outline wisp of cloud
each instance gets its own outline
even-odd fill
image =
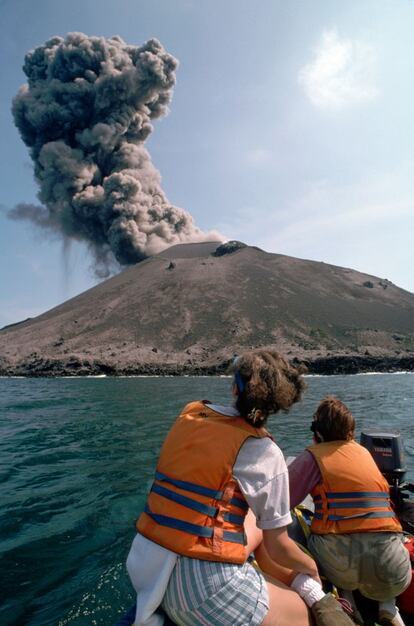
[[[171,205],[161,187],[161,179],[144,144],[153,129],[151,121],[166,114],[171,97],[178,63],[154,38],[140,47],[128,45],[120,38],[89,37],[81,33],[70,33],[64,38],[54,37],[27,54],[23,68],[28,80],[15,97],[12,108],[15,123],[30,152],[40,190],[38,196],[43,206],[20,204],[9,212],[14,219],[28,219],[39,227],[53,231],[64,237],[85,241],[94,252],[97,274],[105,275],[114,259],[121,265],[132,264],[173,244],[221,238],[216,232],[204,233],[194,225],[193,219],[185,210]]]
[[[299,73],[299,81],[310,101],[317,107],[328,109],[339,109],[365,103],[374,99],[379,94],[374,84],[375,51],[373,47],[367,43],[353,39],[340,38],[336,29],[324,32],[316,50],[312,61],[301,69]]]

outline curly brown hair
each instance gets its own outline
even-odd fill
[[[314,416],[317,431],[322,435],[324,441],[336,441],[341,440],[348,441],[354,438],[355,424],[355,419],[351,412],[345,404],[333,396],[327,396],[318,406]]]
[[[274,414],[281,410],[288,410],[295,402],[299,401],[306,386],[302,375],[307,368],[292,366],[281,354],[274,350],[258,349],[246,352],[239,356],[232,365],[231,370],[235,377],[235,383],[237,387],[237,398],[235,404],[238,411],[247,421],[256,427],[262,427],[270,414]]]

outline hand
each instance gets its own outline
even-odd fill
[[[315,575],[311,576],[311,578],[315,580],[317,583],[321,585],[322,588],[322,583],[320,578],[318,574]]]

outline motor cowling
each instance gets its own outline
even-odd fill
[[[400,484],[406,474],[405,457],[401,434],[381,431],[377,432],[372,431],[368,432],[361,432],[360,443],[369,450],[381,472],[387,480],[390,486],[395,486]]]

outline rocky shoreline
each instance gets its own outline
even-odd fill
[[[214,376],[226,374],[228,370],[231,360],[226,360],[214,365],[201,363],[197,364],[181,364],[139,363],[135,365],[123,365],[95,359],[83,359],[73,356],[66,359],[55,359],[38,357],[13,364],[0,360],[0,376],[7,377],[39,377],[124,376]],[[311,360],[296,357],[291,361],[295,365],[304,364],[309,374],[327,375],[367,373],[367,372],[388,373],[400,371],[414,371],[414,355],[406,356],[384,356],[339,355],[315,358]]]

